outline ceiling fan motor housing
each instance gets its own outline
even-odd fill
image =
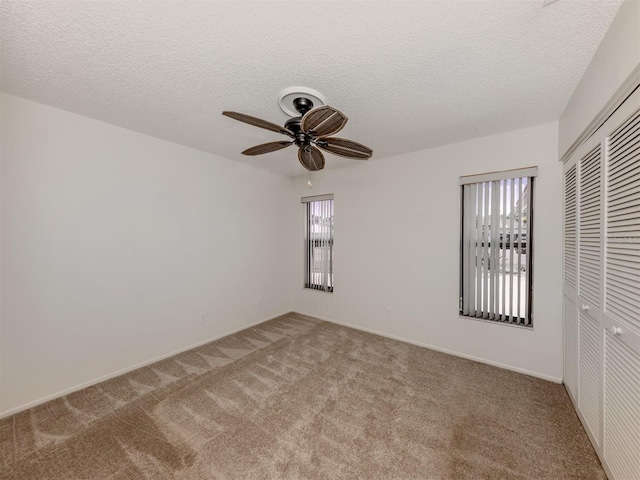
[[[312,110],[314,105],[312,101],[305,97],[298,97],[293,100],[293,105],[301,116],[291,118],[285,122],[284,127],[294,133],[294,142],[298,147],[309,146],[312,140],[311,136],[304,132],[301,127],[302,118],[308,111]]]
[[[298,147],[303,146],[310,145],[311,141],[310,137],[303,132],[301,126],[301,117],[295,117],[290,119],[285,122],[284,127],[289,130],[294,134],[294,142]]]

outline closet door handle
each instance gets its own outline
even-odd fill
[[[621,327],[613,326],[612,326],[611,330],[613,334],[617,335],[621,335],[622,334],[622,330]]]
[[[581,307],[583,311],[589,311],[589,305],[583,304]]]

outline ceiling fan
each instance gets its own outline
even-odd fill
[[[252,116],[230,111],[223,111],[223,115],[248,124],[286,135],[293,140],[271,142],[255,146],[242,152],[242,154],[251,156],[263,154],[279,150],[294,144],[298,147],[298,158],[301,164],[309,171],[317,171],[323,169],[325,165],[325,160],[321,149],[332,154],[352,159],[363,160],[370,158],[373,152],[370,148],[350,140],[330,137],[342,129],[349,120],[344,114],[330,106],[321,106],[314,109],[312,100],[303,97],[293,99],[293,105],[300,116],[291,118],[285,122],[284,127]]]

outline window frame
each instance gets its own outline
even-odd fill
[[[532,331],[534,324],[533,300],[534,252],[534,209],[537,167],[527,168],[460,177],[460,241],[459,264],[459,307],[458,312],[460,317],[525,328]],[[486,184],[492,182],[500,182],[501,187],[495,199],[495,191],[483,199],[505,211],[508,204],[515,206],[520,199],[520,195],[527,189],[527,217],[525,229],[507,231],[502,223],[498,235],[498,252],[491,248],[491,240],[497,238],[488,234],[491,222],[482,221],[482,228],[475,227],[476,231],[482,230],[482,238],[475,236],[476,250],[472,251],[464,245],[473,242],[469,232],[465,228],[466,222],[481,218],[477,211],[467,213],[466,208],[478,208],[480,203],[471,199],[465,203],[465,186]],[[505,288],[507,276],[506,269],[498,269],[496,273],[490,273],[491,266],[484,267],[482,258],[486,257],[491,265],[491,259],[500,261],[501,252],[509,251],[510,263],[516,247],[519,251],[518,255],[522,254],[520,237],[515,241],[516,234],[526,234],[525,259],[526,276],[524,290],[526,297],[524,305],[525,317],[520,316],[520,299],[514,302],[515,288],[513,293],[506,293]],[[478,289],[477,280],[480,274],[481,289],[489,289],[492,281],[495,289],[502,282],[502,298],[499,290],[493,294],[493,312],[481,299],[477,299],[471,293],[465,302],[465,291]],[[506,196],[501,182],[509,182],[509,189],[513,188],[515,180],[527,178],[527,187],[519,185],[520,191],[518,198]],[[514,303],[517,315],[510,316],[505,313],[514,313],[512,303]],[[506,294],[511,298],[508,303],[509,309],[506,308]],[[501,297],[505,310],[500,312]],[[502,214],[498,214],[499,221],[504,222]],[[478,255],[478,245],[481,241],[481,250]],[[510,283],[509,292],[514,284]],[[486,211],[482,218],[486,218]]]
[[[333,228],[334,218],[334,201],[333,194],[328,194],[308,197],[303,197],[301,201],[304,207],[304,277],[303,286],[305,289],[321,291],[329,293],[333,293],[334,289],[333,276],[333,258],[334,254],[333,250],[334,244]],[[312,223],[311,219],[312,215],[311,211],[315,204],[322,210],[328,208],[330,213],[329,221],[325,226],[321,227],[320,232],[314,232],[319,235],[313,239],[313,232],[311,231]],[[320,273],[321,282],[317,282],[314,277],[319,272],[315,272],[312,266],[314,259],[314,253],[318,248],[323,249],[320,253],[320,262],[325,263],[326,271],[322,267]],[[330,202],[328,206],[317,205],[320,202]],[[327,258],[323,257],[325,254]]]

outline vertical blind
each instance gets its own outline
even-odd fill
[[[305,288],[333,292],[333,233],[334,209],[333,194],[302,198],[305,210]]]
[[[532,321],[532,213],[533,185],[537,170],[536,166],[531,168],[464,177],[460,178],[462,194],[461,276],[460,289],[460,315],[531,327]]]

